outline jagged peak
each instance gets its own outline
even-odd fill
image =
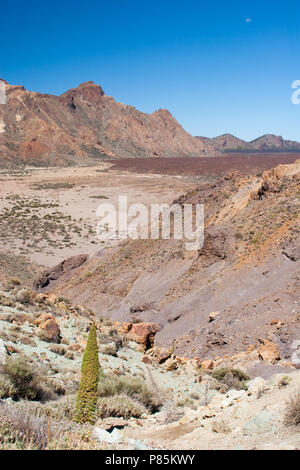
[[[98,99],[105,95],[104,91],[100,85],[96,84],[92,81],[88,81],[80,84],[78,87],[72,88],[61,95],[63,97],[68,97],[72,96],[75,97],[79,97],[89,101],[97,102],[97,98]]]

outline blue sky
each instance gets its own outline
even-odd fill
[[[239,1],[152,0],[66,1],[51,0],[51,2],[31,1],[2,2],[0,9],[1,23],[0,76],[13,84],[22,84],[29,90],[58,94],[89,79],[101,85],[105,92],[118,100],[150,113],[159,108],[168,108],[183,127],[194,135],[214,136],[228,132],[248,140],[265,133],[275,133],[290,139],[300,140],[300,106],[291,103],[292,82],[300,78],[300,4],[292,1],[265,0]]]

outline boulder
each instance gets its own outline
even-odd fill
[[[201,362],[201,368],[203,369],[210,370],[214,368],[214,361],[212,360],[205,360]]]
[[[176,358],[172,357],[171,357],[164,362],[164,366],[165,370],[170,371],[177,369],[178,365],[176,361]]]
[[[258,350],[259,358],[264,361],[269,362],[273,364],[277,361],[280,360],[280,353],[279,349],[277,345],[271,341],[267,339],[260,339],[259,341],[261,345]]]
[[[137,323],[132,325],[127,335],[128,339],[144,346],[145,350],[149,349],[153,346],[154,340],[155,335],[159,329],[159,326],[153,323]]]
[[[160,364],[167,360],[172,354],[173,352],[173,347],[169,348],[154,346],[154,347],[148,350],[147,353],[149,355],[155,359]]]
[[[261,377],[257,377],[247,383],[247,390],[249,394],[253,394],[255,395],[259,394],[265,390],[266,386],[266,381]]]

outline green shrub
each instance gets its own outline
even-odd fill
[[[108,397],[103,397],[99,399],[97,407],[96,414],[98,418],[117,417],[129,418],[132,417],[139,418],[144,413],[148,411],[141,403],[125,394],[120,394]]]
[[[0,386],[2,393],[2,398],[10,397],[15,400],[23,399],[44,401],[56,398],[55,388],[51,383],[48,378],[43,375],[41,369],[36,368],[36,366],[31,364],[28,358],[24,355],[19,355],[17,358],[9,357],[1,369],[2,375],[2,386]]]
[[[98,352],[97,339],[95,325],[92,324],[89,332],[87,344],[84,352],[81,370],[81,380],[78,393],[75,417],[75,421],[79,423],[89,422],[92,423],[95,421],[95,413],[98,396],[98,387],[100,367],[99,365]]]
[[[0,399],[5,398],[13,397],[16,393],[17,391],[14,385],[10,379],[4,375],[1,375],[0,378]]]
[[[162,405],[162,401],[155,391],[148,387],[147,383],[143,380],[139,378],[133,378],[129,376],[118,377],[114,376],[104,377],[100,378],[99,391],[99,397],[111,397],[117,395],[124,394],[142,404],[152,413],[158,411]]]
[[[227,368],[219,368],[214,370],[210,375],[221,383],[226,385],[230,389],[234,389],[238,390],[245,389],[245,384],[250,378],[249,376],[239,369]]]

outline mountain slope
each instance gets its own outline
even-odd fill
[[[7,105],[0,105],[0,164],[5,165],[24,163],[45,165],[87,164],[104,158],[141,157],[185,157],[190,156],[199,157],[212,156],[216,153],[209,144],[205,144],[186,132],[167,110],[158,110],[151,114],[142,113],[133,107],[119,103],[105,94],[100,86],[91,82],[87,82],[59,96],[30,92],[19,86],[6,85]]]
[[[291,344],[300,336],[299,321],[299,312],[300,230],[299,210],[300,204],[300,161],[290,165],[281,165],[258,176],[227,175],[216,184],[202,184],[198,189],[178,199],[178,204],[193,203],[205,203],[205,245],[200,251],[186,251],[184,240],[129,240],[110,250],[104,250],[88,260],[76,273],[68,273],[46,287],[60,295],[64,295],[95,310],[98,314],[122,321],[130,321],[133,317],[161,324],[161,329],[156,336],[157,345],[171,345],[174,341],[176,354],[197,355],[203,359],[238,353],[258,343],[261,338],[268,338],[279,345],[282,356],[287,359],[292,355]],[[277,329],[271,321],[275,319],[280,325]]]
[[[260,137],[249,142],[247,142],[230,134],[224,134],[214,138],[198,137],[203,143],[212,145],[217,151],[222,152],[248,151],[259,152],[269,151],[272,152],[300,152],[300,143],[295,141],[285,140],[282,137],[271,134],[267,134]]]

